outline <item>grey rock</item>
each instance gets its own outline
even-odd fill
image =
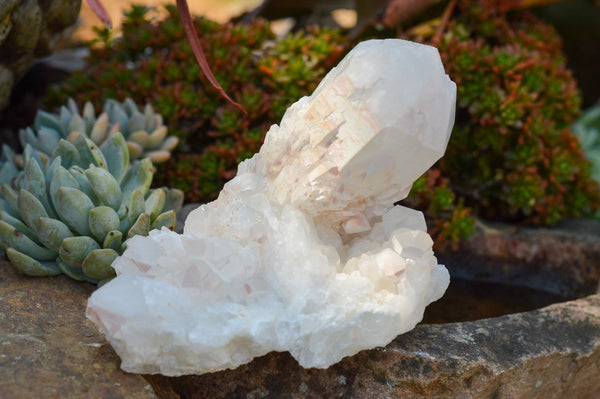
[[[518,227],[507,225],[478,223],[479,229],[468,241],[464,241],[454,250],[438,254],[438,260],[449,268],[451,275],[475,280],[503,282],[528,287],[569,297],[580,297],[598,292],[600,279],[600,222],[591,220],[564,221],[555,227],[537,228]]]
[[[551,291],[583,295],[580,299],[559,303],[537,310],[469,322],[430,325],[424,324],[397,338],[386,347],[361,352],[326,369],[304,369],[287,353],[271,353],[236,369],[197,376],[170,378],[158,375],[140,377],[119,371],[119,359],[93,325],[84,319],[85,300],[95,287],[63,277],[35,279],[18,276],[6,262],[0,264],[0,397],[68,397],[99,397],[224,398],[496,398],[561,398],[596,399],[600,397],[600,295],[597,290],[600,277],[600,231],[593,222],[578,222],[550,229],[517,229],[506,226],[484,226],[471,240],[455,251],[439,254],[453,272],[498,281],[521,283]],[[193,203],[182,210],[182,221],[198,205]]]
[[[125,398],[144,399],[157,398],[155,391],[143,377],[121,371],[119,358],[92,323],[85,318],[86,300],[95,287],[90,284],[77,282],[64,276],[49,278],[32,278],[18,275],[7,261],[0,261],[0,398]]]
[[[249,397],[290,398],[574,398],[595,399],[600,397],[600,294],[596,293],[600,279],[600,238],[594,223],[588,221],[556,228],[538,229],[518,229],[508,226],[485,226],[469,241],[456,251],[440,254],[454,274],[489,280],[522,284],[554,292],[585,295],[580,299],[559,303],[537,310],[469,322],[417,326],[414,330],[398,337],[386,347],[362,352],[326,369],[302,369],[288,353],[271,353],[237,369],[204,375],[173,378],[149,376],[154,385],[169,388],[184,398],[245,398]]]
[[[288,353],[271,353],[239,368],[205,375],[168,378],[157,376],[149,377],[155,385],[169,387],[183,398],[244,398],[253,393],[254,397],[283,398],[522,398],[571,398],[594,399],[600,396],[600,295],[594,295],[580,300],[554,305],[540,310],[471,322],[436,325],[420,325],[410,332],[399,337],[386,347],[362,352],[326,369],[302,369]]]

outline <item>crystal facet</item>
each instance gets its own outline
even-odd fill
[[[217,200],[196,209],[187,218],[183,236],[165,229],[151,231],[149,236],[129,239],[128,248],[113,264],[119,276],[96,291],[89,300],[87,314],[105,334],[123,361],[122,366],[126,371],[172,375],[210,372],[238,366],[271,351],[289,351],[303,366],[324,368],[361,350],[385,345],[398,335],[411,329],[421,320],[425,306],[442,296],[449,283],[448,271],[436,262],[422,213],[392,204],[406,196],[414,180],[443,155],[453,126],[456,86],[445,74],[436,48],[395,39],[359,43],[325,78],[310,97],[304,97],[288,109],[279,126],[272,126],[259,153],[239,165],[237,176],[225,185]]]

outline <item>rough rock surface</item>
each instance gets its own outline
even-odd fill
[[[421,325],[396,339],[387,347],[363,352],[345,359],[326,370],[303,369],[286,353],[272,353],[237,369],[204,375],[173,378],[152,376],[155,385],[174,390],[183,398],[355,398],[540,398],[567,398],[598,399],[600,393],[600,294],[593,294],[581,299],[553,305],[539,310],[477,321],[439,325]],[[596,292],[600,278],[600,223],[589,221],[569,221],[552,228],[517,228],[504,225],[486,226],[460,248],[460,252],[439,254],[453,275],[523,284],[570,294]]]
[[[579,297],[600,291],[600,222],[589,220],[571,220],[562,222],[551,228],[529,228],[498,224],[486,224],[480,223],[477,231],[469,240],[461,242],[458,249],[439,254],[441,262],[447,264],[453,276],[484,281],[504,281],[513,284],[550,292],[568,297]]]
[[[6,107],[10,98],[12,88],[31,67],[36,59],[50,54],[60,39],[70,32],[77,19],[81,5],[81,0],[1,0],[0,5],[0,110]]]
[[[85,318],[86,299],[95,287],[89,284],[77,282],[64,276],[40,279],[18,275],[7,261],[1,260],[0,265],[0,398],[99,398],[148,399],[157,397],[151,386],[141,376],[125,373],[119,369],[119,359],[103,336],[98,333],[94,325]]]
[[[347,358],[325,370],[301,368],[288,353],[271,353],[237,369],[202,375],[171,378],[156,376],[150,377],[156,385],[171,389],[183,398],[241,398],[351,398],[355,399],[430,398],[488,398],[492,399],[513,398],[543,399],[556,398],[598,399],[600,394],[600,296],[596,294],[583,299],[554,305],[540,310],[471,322],[436,325],[419,325],[413,330],[399,337],[386,347],[362,352],[352,357]]]
[[[600,394],[600,295],[596,294],[579,300],[554,305],[540,310],[479,321],[441,325],[419,325],[412,331],[399,337],[386,347],[361,352],[326,369],[303,369],[288,353],[271,353],[237,369],[202,375],[172,378],[148,375],[158,397],[167,399],[190,398],[238,399],[255,398],[365,398],[468,398],[597,399]],[[58,397],[136,397],[126,392],[140,392],[152,397],[141,378],[118,371],[119,359],[106,342],[101,348],[76,344],[80,342],[91,344],[105,342],[90,323],[85,322],[82,315],[85,299],[93,287],[64,278],[32,279],[16,275],[4,261],[0,266],[0,343],[11,342],[0,347],[0,398]],[[538,254],[551,254],[550,258],[537,254],[542,263],[521,272],[522,280],[532,271],[541,276],[547,264],[551,269],[560,264],[555,252],[556,243],[563,242],[561,257],[566,264],[583,263],[562,269],[564,282],[579,274],[578,267],[593,271],[586,276],[598,284],[600,273],[600,224],[586,223],[568,223],[567,228],[509,230],[505,228],[495,230],[496,244],[519,236],[521,244],[536,243],[535,250]],[[59,359],[47,359],[40,342],[20,338],[18,349],[13,335],[25,332],[36,338],[51,336],[66,343],[57,344]],[[116,390],[108,393],[101,388],[85,391],[83,387],[91,387],[94,377],[85,377],[90,364],[100,364],[102,386]],[[512,271],[508,278],[516,278],[516,262],[513,255],[504,257],[503,268]],[[76,360],[68,355],[71,347],[88,352]],[[23,350],[35,363],[16,359]],[[460,264],[448,263],[449,270],[460,271]],[[470,260],[471,255],[466,248],[460,260]],[[80,312],[71,307],[74,298],[78,298]],[[53,387],[59,390],[53,397],[47,389]],[[55,376],[61,374],[51,386],[49,376]],[[60,391],[70,387],[80,387],[75,391]],[[476,239],[486,240],[481,232]],[[486,257],[481,253],[480,267]]]

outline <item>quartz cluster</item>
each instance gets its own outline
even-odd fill
[[[396,336],[411,329],[421,320],[425,307],[442,296],[449,283],[448,271],[436,262],[422,213],[393,204],[406,196],[414,180],[443,155],[453,126],[456,86],[445,73],[436,48],[396,39],[366,41],[358,45],[326,76],[312,95],[301,99],[287,110],[279,126],[272,126],[259,153],[239,165],[237,176],[226,184],[216,201],[196,208],[187,218],[183,235],[165,229],[151,231],[148,237],[130,238],[127,251],[112,264],[119,276],[96,291],[88,301],[87,315],[108,338],[122,360],[122,369],[133,372],[172,375],[210,372],[235,367],[271,351],[289,351],[302,366],[324,368],[363,349],[386,345]]]

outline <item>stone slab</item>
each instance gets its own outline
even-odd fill
[[[588,221],[564,222],[555,228],[519,228],[503,225],[483,225],[471,240],[463,243],[457,251],[440,254],[452,273],[491,281],[510,282],[570,295],[592,294],[580,299],[557,304],[538,310],[470,322],[435,325],[419,325],[416,329],[398,337],[387,347],[361,352],[325,370],[301,368],[288,353],[271,353],[237,369],[204,375],[173,378],[147,376],[155,386],[170,389],[182,398],[505,398],[600,398],[600,294],[596,294],[600,275],[600,224]]]
[[[568,297],[580,297],[600,292],[600,221],[590,220],[569,220],[552,227],[528,227],[478,222],[478,229],[470,239],[462,242],[455,250],[437,254],[440,263],[447,265],[451,275],[475,280],[501,282],[528,287]]]
[[[595,399],[600,397],[600,294],[589,295],[581,299],[553,305],[539,310],[470,322],[435,325],[419,325],[412,331],[398,337],[387,347],[361,352],[326,369],[303,369],[288,353],[271,353],[236,369],[198,376],[169,378],[158,375],[143,377],[120,372],[119,359],[90,322],[84,320],[83,311],[87,297],[94,287],[64,278],[33,279],[17,275],[6,262],[0,262],[0,397],[15,398],[45,397],[178,398],[431,398],[562,398]],[[469,245],[476,248],[487,245],[487,256],[482,251],[479,261],[487,259],[487,273],[498,269],[513,279],[518,265],[542,262],[526,272],[549,268],[571,276],[576,287],[597,284],[600,266],[594,224],[577,222],[552,229],[513,229],[500,226],[477,234]],[[558,246],[578,245],[563,253]],[[576,270],[578,262],[583,262],[583,271]],[[527,250],[525,244],[538,245]],[[470,258],[462,253],[463,263]]]
[[[151,385],[141,376],[122,372],[119,367],[120,360],[93,324],[84,317],[87,299],[95,287],[87,283],[78,282],[63,276],[48,278],[32,278],[19,275],[9,263],[3,260],[0,263],[0,398],[117,398],[146,399],[158,398]]]
[[[540,310],[471,322],[436,325],[420,325],[414,330],[399,337],[386,347],[362,352],[326,369],[302,369],[288,353],[272,353],[236,369],[198,376],[168,378],[154,375],[154,383],[171,388],[182,398],[379,398],[570,398],[592,399],[600,397],[600,295],[593,295],[582,299],[554,305]]]

